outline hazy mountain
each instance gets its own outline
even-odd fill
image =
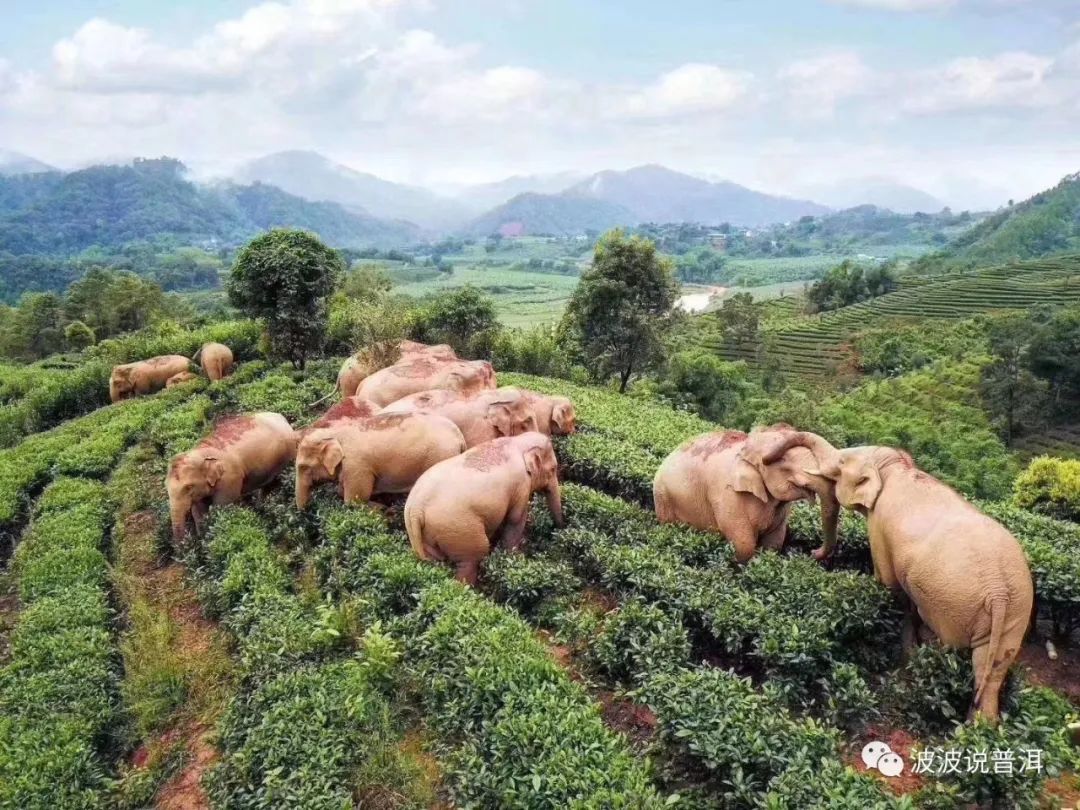
[[[467,219],[469,213],[459,201],[443,197],[422,188],[396,183],[336,163],[317,153],[308,151],[286,151],[265,156],[243,166],[233,174],[238,183],[262,182],[276,186],[287,192],[312,201],[330,201],[349,207],[357,207],[374,216],[389,220],[407,220],[428,229],[439,230],[456,227]]]
[[[0,148],[0,176],[10,176],[24,174],[33,174],[54,171],[54,168],[34,158],[24,154]]]
[[[567,171],[553,174],[531,175],[515,175],[496,182],[467,186],[457,191],[455,196],[478,210],[486,210],[500,205],[523,193],[558,194],[586,177],[582,172]]]
[[[408,224],[379,220],[332,203],[313,203],[267,185],[205,187],[187,181],[184,165],[172,159],[139,160],[128,166],[98,166],[66,174],[48,173],[0,178],[0,250],[18,254],[68,255],[95,245],[112,249],[130,242],[169,239],[185,244],[217,243],[235,245],[272,226],[293,226],[311,229],[336,247],[399,244],[413,239],[416,229]]]
[[[1080,172],[1066,177],[1056,186],[1010,207],[1003,208],[958,237],[937,257],[928,257],[927,262],[944,259],[946,263],[964,266],[982,266],[1080,251]]]
[[[589,231],[601,232],[620,225],[632,225],[636,219],[633,213],[624,207],[607,201],[576,196],[526,193],[519,195],[472,221],[464,229],[467,234],[482,237],[498,232],[508,236],[538,234],[564,236],[577,236]]]
[[[947,206],[943,201],[920,189],[893,181],[887,178],[862,178],[826,186],[816,187],[808,191],[812,196],[827,205],[841,209],[846,209],[866,205],[871,205],[891,210],[900,214],[927,213],[937,213]]]
[[[746,226],[759,226],[790,221],[805,215],[819,215],[829,211],[826,207],[812,202],[770,195],[752,190],[731,182],[712,182],[684,174],[656,165],[647,165],[624,171],[603,171],[567,189],[565,195],[604,201],[622,206],[632,212],[636,222],[696,222],[704,224],[719,224],[725,222]]]

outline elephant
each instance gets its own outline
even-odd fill
[[[110,401],[115,403],[133,396],[144,395],[158,391],[164,388],[171,377],[190,370],[190,362],[187,357],[180,355],[164,355],[136,362],[114,366],[110,375],[109,384]]]
[[[538,432],[553,436],[569,435],[575,432],[575,426],[576,414],[574,406],[570,399],[562,396],[549,396],[525,389],[519,389],[528,401],[534,413]]]
[[[918,640],[922,623],[946,646],[971,649],[976,683],[971,711],[996,721],[999,711],[1000,691],[1009,668],[1019,652],[1030,621],[1034,596],[1032,575],[1019,542],[1006,528],[986,515],[945,484],[918,468],[909,453],[886,446],[865,446],[838,450],[817,435],[796,432],[770,452],[783,453],[788,445],[811,448],[818,463],[807,474],[822,475],[835,482],[839,503],[866,516],[875,579],[906,598],[908,609],[902,636],[906,653]]]
[[[374,373],[363,380],[357,388],[356,395],[383,407],[412,394],[435,389],[445,389],[472,395],[486,389],[493,389],[497,386],[495,374],[490,363],[486,361],[441,360],[423,356],[408,359]]]
[[[527,400],[516,388],[501,388],[483,391],[470,398],[458,392],[441,389],[414,394],[392,403],[382,410],[383,413],[404,413],[427,412],[442,415],[454,422],[460,429],[466,440],[466,446],[470,448],[499,437],[516,435],[537,430],[536,420]]]
[[[201,533],[208,505],[218,506],[237,502],[244,496],[273,482],[284,468],[295,459],[297,437],[285,417],[274,412],[258,412],[228,417],[218,422],[210,435],[202,440],[194,449],[177,455],[171,461],[166,479],[174,541],[180,543],[186,534],[188,515],[192,518],[197,532]]]
[[[445,417],[426,413],[410,414],[378,414],[368,419],[342,422],[306,431],[300,441],[296,456],[296,503],[299,510],[307,507],[313,486],[329,481],[337,481],[345,503],[368,501],[375,493],[407,493],[423,473],[437,463],[465,451],[465,440],[457,426]]]
[[[197,375],[189,371],[185,371],[174,375],[167,380],[165,385],[166,389],[188,382],[192,380],[199,379]]]
[[[694,438],[671,453],[657,471],[653,485],[655,509],[660,522],[680,522],[705,530],[719,531],[731,542],[737,562],[745,563],[754,555],[759,545],[767,549],[781,550],[786,539],[787,523],[792,504],[797,501],[819,499],[824,539],[822,546],[813,552],[815,559],[824,560],[834,551],[840,509],[835,495],[833,482],[820,475],[805,471],[816,466],[814,454],[804,447],[792,446],[780,455],[774,449],[797,432],[788,425],[778,424],[746,434],[739,431],[714,432]]]
[[[536,431],[515,436],[495,439],[435,465],[420,477],[406,501],[404,518],[412,550],[421,559],[454,563],[457,580],[475,586],[480,562],[490,553],[492,538],[513,551],[521,547],[532,494],[543,490],[556,527],[563,526],[562,504],[557,471],[558,465],[550,438]]]
[[[337,383],[340,394],[343,398],[355,395],[357,388],[364,379],[377,371],[403,361],[409,360],[419,356],[426,356],[439,360],[457,360],[457,355],[449,345],[443,344],[432,346],[407,340],[395,342],[384,341],[362,349],[345,359],[338,374]]]
[[[220,380],[232,372],[234,364],[233,353],[229,347],[223,344],[215,342],[208,342],[203,345],[193,358],[194,361],[197,357],[203,371],[209,380],[214,381]]]
[[[341,422],[349,422],[362,420],[373,416],[378,412],[378,408],[368,401],[354,397],[347,397],[331,407],[309,426],[308,430],[328,427]]]

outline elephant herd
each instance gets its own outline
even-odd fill
[[[543,492],[556,525],[563,525],[557,462],[551,437],[575,431],[575,410],[570,400],[516,388],[499,388],[491,363],[458,359],[452,348],[404,341],[368,348],[345,360],[337,381],[342,399],[306,428],[294,429],[282,415],[268,412],[232,416],[221,421],[195,448],[172,458],[166,479],[175,541],[183,541],[190,518],[200,532],[209,506],[232,503],[274,481],[287,465],[294,464],[297,508],[307,507],[313,487],[333,482],[346,503],[369,500],[374,494],[408,493],[403,516],[411,546],[418,558],[452,563],[458,579],[472,586],[493,542],[515,551],[521,546],[532,494]],[[789,512],[797,500],[819,501],[824,541],[812,556],[825,561],[835,549],[841,507],[865,514],[875,578],[904,598],[907,609],[902,636],[905,651],[931,632],[947,646],[972,649],[976,683],[972,710],[996,719],[1002,683],[1020,648],[1032,615],[1033,589],[1030,571],[1017,539],[950,488],[916,467],[909,454],[889,447],[835,448],[820,436],[780,424],[750,432],[720,431],[693,438],[668,455],[654,478],[654,503],[659,520],[721,533],[732,544],[737,562],[746,563],[760,546],[779,551],[785,542]],[[176,355],[116,368],[110,391],[144,393],[187,371],[187,359]],[[201,352],[207,376],[226,372],[232,359],[210,343]]]
[[[204,374],[212,381],[220,380],[231,372],[234,364],[233,353],[228,347],[220,343],[210,342],[203,345],[192,359],[179,355],[165,355],[131,363],[114,366],[109,377],[110,402],[114,403],[136,396],[145,395],[195,379],[197,375],[190,371],[192,361],[199,363]]]

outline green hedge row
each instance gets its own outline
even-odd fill
[[[449,579],[448,569],[415,560],[402,533],[392,529],[373,511],[326,503],[317,509],[322,544],[316,553],[320,575],[333,594],[361,596],[372,613],[397,628],[405,639],[405,665],[418,692],[425,717],[451,751],[446,760],[446,774],[458,806],[484,808],[644,808],[664,806],[652,785],[648,768],[632,756],[624,740],[606,729],[597,709],[580,685],[573,682],[520,618]]]
[[[214,511],[199,574],[201,595],[236,639],[242,674],[241,688],[219,723],[222,760],[208,775],[206,784],[213,806],[220,808],[338,808],[351,806],[355,774],[369,756],[398,741],[392,709],[385,693],[397,658],[384,637],[369,632],[357,658],[344,658],[338,653],[344,640],[340,615],[330,605],[322,609],[295,594],[285,560],[273,547],[262,519],[246,507],[228,507]]]
[[[12,565],[24,609],[12,636],[11,661],[0,670],[0,807],[24,810],[102,807],[108,780],[107,768],[100,755],[101,744],[116,716],[117,662],[110,629],[112,616],[107,597],[108,562],[102,552],[112,509],[105,487],[99,483],[76,479],[59,479],[43,493]]]

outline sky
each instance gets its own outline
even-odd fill
[[[0,145],[65,168],[141,156],[169,155],[184,160],[198,176],[222,176],[246,160],[284,149],[312,149],[348,166],[394,180],[438,187],[495,180],[508,175],[626,168],[648,162],[772,192],[805,195],[871,177],[918,186],[958,208],[984,208],[1028,196],[1080,168],[1080,0],[340,0],[184,0],[0,0]]]

